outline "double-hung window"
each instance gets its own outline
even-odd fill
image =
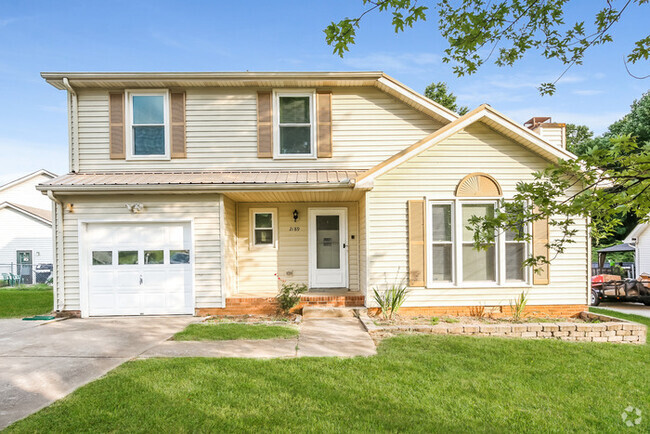
[[[275,96],[275,111],[278,115],[274,117],[275,144],[274,153],[274,158],[315,158],[315,121],[314,92],[277,92]]]
[[[526,232],[526,224],[498,235],[493,242],[476,249],[474,243],[474,232],[468,227],[473,216],[482,217],[493,216],[497,206],[497,201],[456,199],[447,201],[429,201],[427,213],[428,226],[429,283],[434,287],[454,285],[463,286],[518,284],[526,284],[529,279],[529,270],[522,266],[528,251],[528,242],[517,240]]]
[[[251,229],[251,247],[275,247],[277,236],[276,237],[277,224],[276,209],[250,209]]]
[[[127,136],[128,150],[127,154],[130,159],[169,159],[169,115],[168,111],[169,99],[167,91],[128,91],[127,96]]]

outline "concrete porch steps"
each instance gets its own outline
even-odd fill
[[[308,306],[303,306],[303,317],[306,319],[310,318],[313,319],[336,318],[351,318],[356,317],[360,314],[366,313],[368,309],[357,307],[342,307],[320,306]]]

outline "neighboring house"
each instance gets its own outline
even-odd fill
[[[38,189],[55,199],[56,309],[83,315],[209,314],[269,312],[280,279],[310,285],[302,303],[374,306],[373,291],[403,280],[410,288],[403,313],[467,314],[472,306],[483,305],[496,312],[524,291],[529,293],[529,310],[549,314],[575,314],[586,307],[590,266],[586,221],[578,220],[574,242],[538,274],[520,266],[526,254],[547,255],[548,224],[540,222],[531,229],[536,240],[531,246],[500,235],[495,245],[484,251],[474,251],[465,223],[469,216],[490,212],[500,199],[514,196],[516,183],[530,179],[550,162],[573,157],[551,133],[543,137],[484,105],[461,117],[380,72],[246,73],[42,73],[49,84],[68,93],[71,173],[41,184]],[[561,235],[551,226],[550,238]]]
[[[633,229],[623,242],[634,247],[635,255],[635,267],[636,275],[631,277],[637,278],[641,274],[646,274],[650,275],[650,231],[648,231],[649,225],[648,223],[640,223]]]
[[[51,214],[52,206],[51,200],[36,190],[36,186],[41,183],[48,182],[57,175],[45,170],[40,170],[0,186],[0,273],[10,273],[21,276],[22,283],[34,283],[35,271],[35,266],[39,264],[52,264],[53,260],[52,231]]]

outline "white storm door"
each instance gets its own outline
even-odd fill
[[[348,284],[348,247],[347,224],[347,208],[309,208],[309,262],[310,266],[309,279],[311,288],[346,288]]]

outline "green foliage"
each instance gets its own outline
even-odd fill
[[[347,17],[337,22],[333,22],[324,30],[327,44],[333,47],[333,52],[342,57],[355,42],[356,33],[364,16],[372,12],[392,14],[392,27],[397,34],[419,21],[425,21],[429,15],[438,14],[438,29],[447,42],[443,62],[453,63],[452,70],[458,77],[473,74],[485,63],[491,61],[498,66],[511,66],[521,59],[532,49],[546,59],[559,61],[565,68],[554,81],[540,84],[538,89],[542,95],[555,93],[557,81],[573,66],[582,64],[586,53],[590,48],[613,41],[612,26],[619,21],[623,13],[630,13],[634,7],[638,13],[647,13],[647,0],[630,0],[622,2],[601,1],[596,12],[585,12],[583,4],[571,9],[579,14],[570,20],[565,16],[570,0],[501,0],[487,2],[483,0],[435,0],[433,9],[418,4],[417,0],[361,0],[366,9],[355,18]],[[637,41],[626,59],[631,63],[648,59],[650,52],[650,35]],[[587,25],[583,18],[587,14],[591,15],[591,23]]]
[[[430,319],[430,323],[431,325],[435,325],[439,324],[439,317],[433,317]]]
[[[287,313],[300,302],[301,294],[306,293],[308,289],[307,285],[296,283],[289,283],[285,280],[278,277],[278,279],[281,283],[279,291],[276,297],[279,307],[286,315]]]
[[[174,335],[173,339],[179,341],[229,340],[248,339],[259,339],[290,338],[298,335],[298,329],[285,326],[258,324],[228,323],[217,324],[211,323],[202,323],[200,324],[191,324],[184,330]]]
[[[582,155],[589,152],[592,138],[594,133],[587,126],[583,125],[567,124],[566,127],[566,139],[567,149],[571,152],[577,155]]]
[[[392,285],[384,291],[380,293],[377,289],[373,289],[375,302],[379,305],[382,315],[385,319],[392,319],[401,307],[405,300],[408,294],[408,287],[402,282]]]
[[[650,318],[638,315],[622,313],[604,308],[589,307],[589,311],[593,313],[606,315],[626,320],[631,321],[645,325],[650,329]],[[650,340],[645,344],[650,346]]]
[[[435,82],[427,86],[423,94],[428,98],[457,113],[462,116],[468,112],[469,108],[465,106],[458,106],[456,102],[457,98],[452,92],[448,90],[447,84],[444,82]]]
[[[514,321],[521,321],[525,316],[525,309],[528,302],[528,298],[527,293],[523,292],[515,299],[509,302],[510,305],[512,317]]]

